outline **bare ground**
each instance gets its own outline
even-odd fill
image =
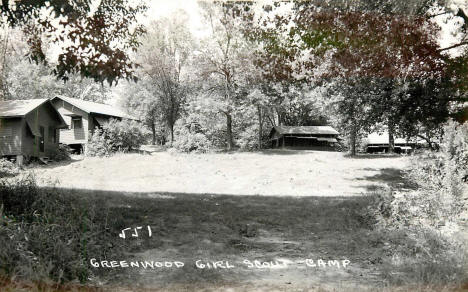
[[[135,154],[121,155],[109,158],[89,158],[58,167],[41,168],[36,171],[39,179],[50,178],[58,180],[61,187],[72,188],[134,192],[167,192],[283,196],[350,196],[361,195],[399,179],[408,162],[406,157],[361,156],[357,158],[346,158],[341,152],[309,151],[284,151],[266,151],[257,153],[209,154],[174,154],[163,152],[145,156]],[[46,179],[45,186],[51,182]]]
[[[369,195],[387,185],[403,187],[402,173],[408,162],[406,157],[365,156],[358,158],[346,158],[342,153],[309,151],[267,151],[262,153],[249,153],[190,155],[164,153],[148,156],[130,154],[113,157],[77,160],[67,164],[36,168],[34,171],[44,187],[50,187],[55,180],[58,187],[80,196],[99,198],[95,203],[102,207],[100,216],[108,222],[109,232],[115,233],[115,242],[109,243],[125,252],[121,258],[106,258],[106,260],[128,260],[181,261],[186,265],[181,269],[90,268],[98,276],[95,280],[111,290],[132,291],[136,290],[189,291],[357,291],[382,289],[386,284],[381,272],[381,263],[388,247],[384,234],[375,233],[363,215],[369,201]],[[119,239],[118,234],[123,228],[149,225],[153,229],[153,237]],[[351,261],[348,267],[307,267],[305,259]],[[229,261],[235,268],[199,269],[195,264],[196,260],[209,261]],[[242,262],[246,260],[262,262],[287,261],[287,267],[273,268],[250,268]]]

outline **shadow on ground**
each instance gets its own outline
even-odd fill
[[[352,156],[348,154],[344,156],[351,159],[370,159],[389,158],[394,158],[403,157],[403,155],[394,153],[395,154],[376,154],[362,153],[358,153],[354,156]]]
[[[318,147],[314,148],[294,149],[287,149],[289,148],[281,149],[267,149],[261,150],[256,153],[258,153],[266,155],[301,155],[310,154],[314,152],[340,152],[336,150],[337,149],[322,147]]]
[[[390,187],[394,189],[416,189],[417,185],[408,178],[405,171],[401,169],[395,168],[364,168],[360,170],[378,172],[377,174],[366,176],[359,178],[354,179],[358,181],[372,182],[385,183]],[[369,191],[374,191],[382,188],[382,184],[372,184],[358,187],[365,187]]]
[[[189,285],[272,284],[287,288],[294,284],[303,287],[312,287],[320,283],[338,283],[356,286],[379,282],[377,264],[381,262],[383,242],[372,231],[371,225],[363,215],[368,204],[369,197],[288,197],[246,196],[207,194],[200,195],[183,193],[125,193],[91,190],[80,190],[58,189],[73,196],[78,196],[94,209],[95,215],[94,220],[105,221],[106,231],[114,235],[112,255],[108,255],[106,260],[128,260],[180,261],[186,264],[182,269],[164,269],[148,270],[131,268],[123,269],[93,268],[88,264],[88,268],[110,284],[137,287],[167,287],[175,285]],[[283,259],[291,260],[291,264],[285,269],[269,269],[249,268],[242,262],[246,259],[252,261],[268,262]],[[305,266],[304,259],[343,260],[348,259],[351,263],[348,268],[338,267],[315,268]],[[231,269],[198,269],[195,264],[196,260],[209,261],[228,261],[237,268]],[[129,230],[125,240],[118,235],[124,228],[135,228],[139,226],[143,227],[137,238],[131,236]],[[150,238],[146,229],[148,225],[153,232]]]
[[[52,161],[47,164],[45,164],[39,161],[35,161],[24,167],[27,169],[35,168],[52,169],[58,167],[66,166],[74,163],[82,161],[82,158],[72,158],[74,157],[71,158],[66,160],[58,161]]]

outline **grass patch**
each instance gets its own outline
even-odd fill
[[[102,245],[102,242],[109,241],[110,237],[107,233],[99,209],[99,199],[92,201],[86,198],[71,196],[64,192],[56,189],[41,189],[36,186],[34,177],[29,176],[0,181],[0,200],[1,204],[0,213],[0,241],[4,244],[0,250],[0,273],[7,276],[12,276],[33,281],[51,280],[61,283],[77,280],[85,283],[92,275],[89,271],[86,261],[89,253],[96,253],[104,256],[110,252],[110,246]]]
[[[468,265],[466,249],[464,245],[446,236],[441,235],[439,231],[433,229],[423,228],[392,230],[387,236],[389,244],[389,255],[385,260],[383,267],[383,275],[389,285],[423,287],[426,289],[432,288],[435,290],[444,288],[447,289],[457,287],[462,287],[464,283],[468,282]]]
[[[94,287],[75,284],[60,284],[41,281],[13,281],[8,277],[0,276],[0,287],[1,291],[6,292],[16,292],[20,291],[37,292],[51,292],[55,291],[70,292],[94,292],[103,291],[103,289],[98,287]]]

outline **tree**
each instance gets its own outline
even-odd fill
[[[29,99],[50,97],[54,95],[65,95],[73,98],[101,102],[105,101],[110,96],[110,88],[105,84],[93,82],[94,80],[82,77],[76,74],[70,75],[68,81],[58,80],[50,73],[53,69],[50,65],[42,63],[31,63],[26,56],[28,49],[24,41],[26,37],[22,31],[15,29],[8,29],[8,42],[6,48],[4,48],[6,56],[2,60],[2,76],[1,80],[3,85],[2,94],[2,99]]]
[[[161,112],[158,100],[153,91],[153,84],[146,76],[139,79],[138,83],[132,82],[127,82],[123,87],[121,94],[123,97],[122,106],[127,109],[133,116],[138,117],[141,122],[151,130],[152,140],[152,145],[155,145],[158,139],[164,142],[163,135],[157,125],[161,123]]]
[[[29,49],[28,54],[31,60],[38,62],[48,61],[44,46],[49,43],[58,46],[59,52],[54,63],[54,74],[59,78],[66,80],[73,74],[77,73],[83,77],[90,78],[98,82],[106,81],[111,84],[122,78],[133,78],[134,66],[129,59],[129,50],[135,49],[139,46],[138,37],[144,33],[143,25],[138,24],[137,17],[146,10],[146,6],[138,1],[133,3],[122,0],[103,0],[99,1],[91,0],[21,0],[19,1],[2,1],[0,5],[1,17],[12,27],[19,27],[25,32]]]
[[[170,16],[151,23],[148,28],[148,33],[142,40],[142,46],[134,58],[143,65],[136,71],[139,83],[127,83],[121,95],[125,96],[124,104],[132,110],[151,130],[154,144],[159,136],[168,132],[171,145],[174,141],[174,128],[176,121],[180,118],[186,96],[189,91],[191,84],[188,67],[194,45],[191,34],[187,26],[188,16],[184,11],[178,11]],[[166,129],[158,127],[161,123]]]
[[[252,105],[256,107],[258,123],[258,149],[262,149],[263,147],[263,126],[265,122],[264,114],[265,110],[265,107],[267,107],[269,103],[269,99],[268,96],[264,95],[260,90],[256,88],[249,93],[246,100],[246,106],[248,107]]]
[[[153,87],[151,91],[158,100],[158,104],[162,119],[169,130],[171,145],[174,140],[174,126],[180,115],[183,103],[189,87],[189,81],[184,74],[187,65],[193,48],[193,43],[191,34],[187,26],[188,16],[185,12],[180,11],[167,18],[164,18],[152,23],[148,34],[144,41],[144,45],[141,50],[138,58],[142,64],[140,72],[143,76],[146,76]]]
[[[339,86],[347,96],[340,101],[345,105],[337,107],[345,117],[349,115],[360,115],[363,107],[368,116],[361,121],[369,124],[364,127],[369,129],[372,124],[383,123],[388,125],[391,145],[396,127],[407,112],[402,109],[402,98],[424,99],[426,97],[407,94],[408,83],[420,82],[430,80],[440,80],[446,72],[446,58],[442,56],[436,39],[438,28],[424,16],[387,14],[370,9],[355,10],[356,6],[348,1],[337,1],[347,7],[351,4],[352,9],[321,7],[302,2],[289,9],[289,13],[285,13],[261,20],[253,32],[263,43],[263,52],[259,52],[259,66],[270,68],[264,71],[265,77],[276,81],[285,80],[291,82],[317,83],[321,80],[338,79],[350,86]],[[350,88],[366,89],[366,97],[356,100]],[[352,138],[357,132],[355,128],[360,122],[350,116]],[[437,115],[444,112],[443,108],[425,112],[429,115]],[[404,106],[415,105],[419,103],[406,102]],[[447,103],[436,103],[442,107],[447,107]],[[286,4],[275,4],[278,8]],[[406,107],[408,112],[414,110]]]
[[[203,3],[205,21],[206,21],[210,28],[210,34],[205,38],[200,50],[200,54],[198,58],[198,63],[202,72],[201,76],[206,79],[205,88],[210,94],[211,100],[210,107],[224,115],[226,120],[226,143],[228,151],[234,147],[233,132],[233,113],[239,105],[240,100],[246,96],[246,88],[251,80],[256,78],[251,62],[252,58],[252,45],[244,36],[242,30],[242,5],[239,6],[234,3],[226,2],[217,2],[213,3]]]

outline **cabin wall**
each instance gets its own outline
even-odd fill
[[[22,122],[22,155],[37,157],[49,156],[58,149],[60,135],[57,126],[60,126],[60,122],[53,107],[49,103],[45,103],[26,115]],[[28,121],[32,127],[35,127],[36,131],[40,133],[40,126],[44,129],[43,137],[34,136],[28,128],[26,121]],[[41,140],[43,140],[44,146],[44,152],[40,148]],[[56,129],[54,138],[54,133],[53,129]]]
[[[0,156],[17,155],[21,154],[21,135],[22,135],[21,131],[22,119],[20,118],[0,118]]]
[[[56,99],[52,101],[54,106],[68,125],[68,129],[60,129],[60,143],[67,144],[86,144],[88,140],[89,130],[92,129],[92,122],[88,113],[60,99]],[[82,117],[82,129],[71,129],[72,117],[69,115],[77,115]]]
[[[91,114],[90,115],[90,124],[89,122],[90,128],[91,133],[93,133],[95,128],[100,128],[103,126],[97,121],[101,120],[105,120],[103,121],[108,122],[112,119],[113,120],[121,121],[122,119],[123,118],[109,116],[107,115],[93,113]]]

